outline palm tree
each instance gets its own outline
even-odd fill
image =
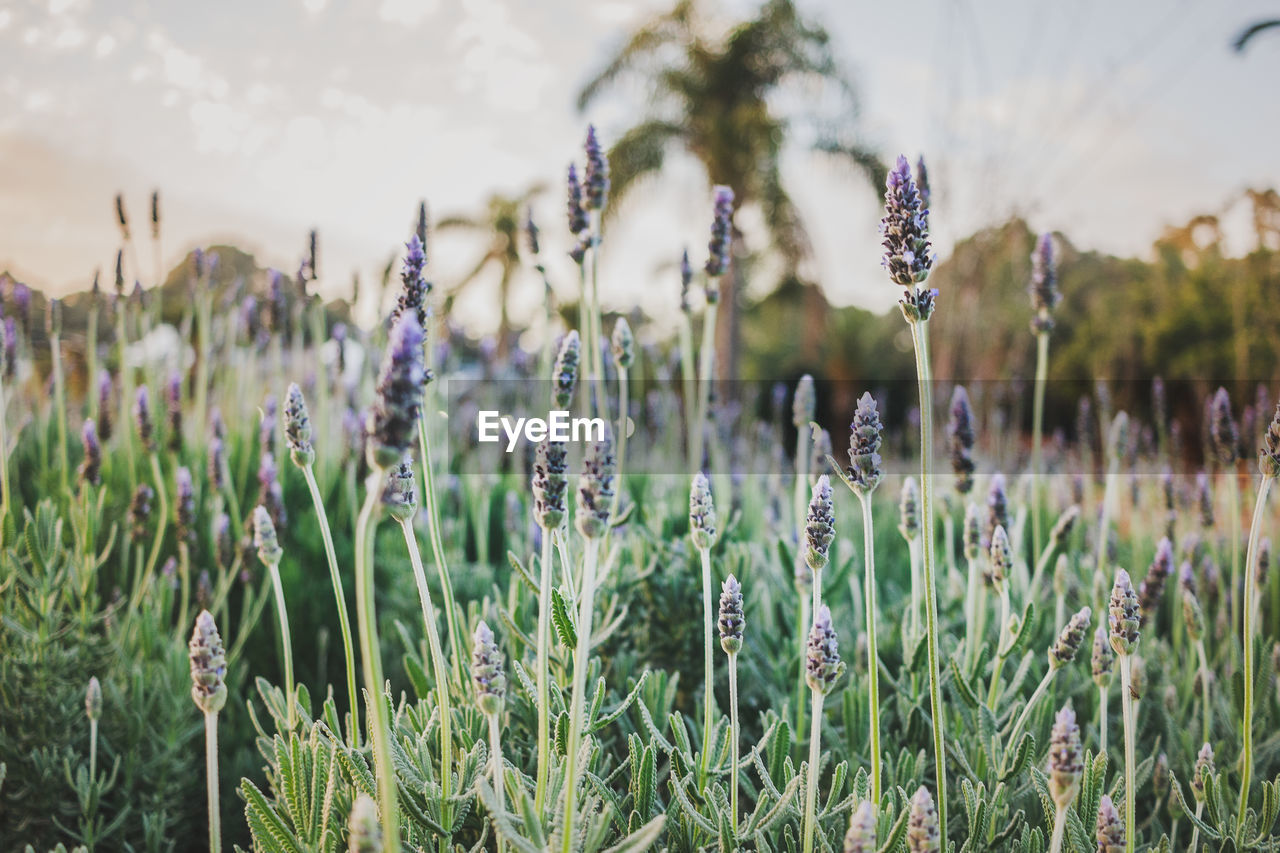
[[[626,76],[639,75],[652,90],[651,112],[621,136],[609,153],[612,187],[607,214],[613,212],[641,179],[659,172],[670,149],[681,149],[700,161],[711,183],[731,186],[741,204],[758,204],[770,234],[771,249],[784,262],[783,278],[799,279],[811,321],[821,322],[826,303],[819,289],[796,272],[812,250],[802,219],[782,180],[781,161],[788,133],[800,122],[807,124],[817,140],[812,147],[850,162],[876,186],[883,187],[886,170],[876,155],[848,139],[826,133],[815,116],[781,116],[774,105],[792,83],[814,84],[837,92],[841,127],[847,127],[858,112],[854,87],[835,62],[827,31],[801,17],[791,0],[767,0],[754,18],[737,24],[723,37],[709,31],[695,0],[679,0],[673,9],[654,18],[631,34],[612,60],[587,83],[579,95],[579,108],[585,110],[610,86]],[[722,286],[717,356],[720,377],[732,376],[738,349],[739,311],[746,254],[741,233],[734,229],[731,269]]]
[[[485,235],[487,242],[478,261],[469,272],[450,287],[446,299],[446,316],[456,294],[473,283],[493,264],[498,268],[499,314],[498,346],[501,357],[508,353],[512,340],[512,331],[508,314],[508,298],[512,281],[521,270],[520,249],[524,215],[532,198],[544,190],[543,184],[535,184],[516,195],[492,194],[487,201],[484,213],[477,216],[456,215],[443,218],[435,224],[436,231],[458,230]]]

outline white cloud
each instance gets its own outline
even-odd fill
[[[498,0],[464,0],[465,17],[455,30],[455,41],[463,46],[462,69],[465,73],[458,77],[456,85],[462,93],[482,91],[490,108],[516,112],[531,112],[539,107],[542,94],[553,73],[549,63],[545,61],[539,43],[512,21],[508,7]]]
[[[97,39],[95,46],[95,55],[99,58],[103,58],[108,56],[113,53],[117,45],[115,37],[110,34],[104,34]]]
[[[327,0],[302,0],[303,7],[310,15],[317,15],[325,9],[327,5]]]
[[[226,97],[229,87],[226,79],[209,69],[201,58],[177,46],[163,32],[153,31],[147,39],[148,48],[161,59],[164,80],[176,88],[194,96],[202,96],[220,100]]]
[[[12,13],[6,9],[4,10],[0,10],[0,31],[7,29],[12,19]]]

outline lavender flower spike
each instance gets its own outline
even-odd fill
[[[576,330],[570,330],[561,342],[552,375],[554,402],[559,409],[567,409],[571,402],[577,385],[581,345],[580,338]]]
[[[181,453],[183,435],[182,390],[182,375],[177,371],[172,371],[166,387],[166,421],[168,433],[167,439],[168,449],[174,453]]]
[[[578,235],[588,230],[588,223],[583,201],[583,192],[576,166],[571,163],[568,168],[567,177],[567,203],[568,225],[571,234]]]
[[[606,428],[604,439],[589,446],[578,485],[575,523],[580,533],[587,539],[602,538],[610,522],[610,508],[614,493],[616,469],[616,458],[614,453],[611,432]]]
[[[941,850],[942,840],[940,835],[939,816],[932,795],[922,784],[910,800],[909,813],[906,835],[908,853],[937,853]]]
[[[850,444],[848,453],[851,465],[846,469],[847,480],[855,492],[862,496],[870,496],[883,478],[881,458],[878,452],[882,442],[882,426],[874,399],[865,392],[859,399],[851,427]]]
[[[1032,274],[1028,290],[1035,315],[1030,323],[1033,333],[1049,332],[1053,327],[1052,312],[1062,297],[1057,287],[1057,273],[1052,234],[1044,233],[1039,238],[1032,256]]]
[[[484,714],[492,715],[500,712],[505,698],[506,690],[506,680],[503,670],[503,659],[492,631],[482,619],[474,631],[472,654],[472,680],[475,688],[477,704]]]
[[[302,469],[314,464],[315,452],[312,442],[312,430],[307,407],[301,390],[296,383],[291,383],[287,391],[284,409],[284,433],[293,463]]]
[[[194,489],[191,474],[187,467],[179,467],[175,473],[175,520],[176,534],[179,541],[188,542],[195,542],[195,529],[196,513]]]
[[[1065,705],[1058,713],[1051,731],[1048,761],[1049,771],[1049,790],[1054,803],[1061,809],[1068,809],[1078,792],[1083,769],[1080,732],[1073,709]]]
[[[734,193],[730,187],[717,185],[714,189],[714,213],[708,250],[708,259],[705,266],[705,270],[708,276],[714,279],[724,274],[728,268],[731,239],[731,222],[733,213]],[[714,302],[719,292],[713,292],[713,285],[708,286],[707,300]]]
[[[84,451],[84,458],[78,472],[81,482],[91,485],[98,485],[100,481],[100,473],[102,457],[101,450],[95,423],[92,419],[86,419],[82,428],[82,440]]]
[[[1212,398],[1210,428],[1212,447],[1218,462],[1225,467],[1233,465],[1237,460],[1240,441],[1238,429],[1232,413],[1231,401],[1225,388],[1220,387]]]
[[[719,605],[718,624],[721,646],[726,654],[735,654],[741,650],[745,625],[742,586],[731,573],[723,583]]]
[[[864,800],[853,813],[848,829],[843,842],[843,853],[874,853],[878,848],[876,835],[877,823],[875,808],[869,800]]]
[[[806,652],[806,680],[811,690],[820,693],[824,696],[828,695],[845,670],[845,665],[839,657],[837,635],[832,625],[829,607],[824,604],[819,607],[808,637]]]
[[[934,261],[928,234],[928,211],[922,200],[909,163],[904,156],[900,156],[888,176],[885,197],[885,213],[880,226],[884,255],[882,263],[892,282],[903,288],[906,292],[901,303],[904,315],[911,322],[927,320],[933,311],[935,291],[918,287],[928,276]]]
[[[366,421],[369,437],[368,462],[376,468],[389,468],[400,462],[411,446],[422,400],[425,375],[423,345],[423,331],[415,316],[407,314],[401,316],[393,328],[379,378],[375,400]]]
[[[225,684],[226,664],[223,644],[213,617],[207,610],[202,610],[198,617],[189,645],[190,670],[192,679],[192,697],[195,703],[203,712],[216,714],[224,707],[227,697],[227,689]]]
[[[142,386],[137,389],[134,410],[135,422],[139,438],[144,450],[148,452],[155,452],[155,441],[154,430],[150,412],[149,393],[146,386]]]
[[[966,389],[961,385],[957,385],[953,391],[950,407],[950,417],[947,428],[949,450],[952,468],[955,479],[955,490],[960,494],[968,494],[973,488],[973,474],[976,467],[972,457],[972,453],[976,438],[973,422],[973,413]]]
[[[1259,453],[1259,466],[1261,473],[1265,476],[1275,477],[1280,474],[1280,404],[1278,404],[1272,420],[1264,436],[1263,443]]]
[[[1127,571],[1118,568],[1109,604],[1110,624],[1110,643],[1117,654],[1133,654],[1136,650],[1139,638],[1140,617],[1138,600]]]
[[[401,274],[402,288],[391,316],[392,325],[405,313],[413,313],[423,330],[427,327],[430,314],[427,298],[431,286],[425,281],[424,270],[426,261],[425,246],[416,234],[406,244],[406,255],[404,259]]]
[[[811,570],[818,572],[825,568],[829,559],[829,549],[835,534],[833,501],[829,477],[822,474],[813,486],[808,511],[805,529],[806,545],[805,560]]]
[[[594,125],[589,125],[585,145],[586,165],[584,179],[586,197],[584,206],[586,210],[603,210],[610,186],[608,161],[600,144]]]

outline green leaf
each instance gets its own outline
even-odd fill
[[[625,838],[617,844],[606,849],[603,853],[642,853],[654,847],[665,828],[666,816],[660,815],[652,819],[639,830]]]
[[[567,604],[563,596],[557,588],[553,588],[551,592],[552,599],[551,604],[551,619],[557,635],[562,645],[569,649],[575,649],[577,644],[577,637],[573,619],[571,615]]]
[[[275,811],[258,788],[249,779],[241,779],[240,791],[246,803],[245,810],[246,819],[251,833],[257,843],[272,853],[302,853],[301,844],[293,833]]]

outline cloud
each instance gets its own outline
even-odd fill
[[[201,58],[179,47],[162,32],[155,29],[147,38],[147,47],[160,59],[164,82],[191,95],[221,99],[227,96],[229,86],[225,78],[210,70]]]

